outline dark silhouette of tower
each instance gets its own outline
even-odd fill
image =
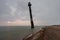
[[[34,26],[32,14],[31,6],[32,6],[30,2],[28,2],[29,9],[30,15],[31,27],[32,28],[34,28]]]

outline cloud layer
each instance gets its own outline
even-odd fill
[[[31,1],[29,0],[0,0],[0,25],[8,25],[6,24],[12,25],[10,24],[15,23],[13,25],[17,23],[18,26],[17,20],[18,21],[19,19],[20,24],[18,25],[23,25],[25,23],[27,23],[25,25],[28,24],[26,25],[30,25],[30,21],[28,20],[30,20],[29,13],[28,5],[28,1]],[[31,0],[32,5],[32,9],[33,17],[35,25],[45,25],[56,24],[60,24],[60,7],[59,3],[60,5],[60,0]],[[20,23],[23,22],[24,22],[24,23]],[[9,24],[9,22],[10,22],[10,23]]]

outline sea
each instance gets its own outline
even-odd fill
[[[32,30],[30,26],[0,26],[0,40],[21,40],[27,36],[28,35],[33,34],[38,31],[42,29],[44,27],[42,26],[35,26],[34,30],[33,28]]]

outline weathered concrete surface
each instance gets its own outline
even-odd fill
[[[54,25],[56,26],[51,26],[43,28],[43,30],[38,31],[38,32],[28,37],[28,36],[23,39],[24,40],[60,40],[60,25]]]

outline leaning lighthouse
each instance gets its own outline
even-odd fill
[[[31,28],[34,28],[34,24],[32,14],[31,6],[32,6],[31,2],[28,2],[29,12],[30,12],[30,16]]]

